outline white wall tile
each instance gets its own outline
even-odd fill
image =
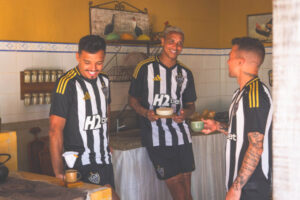
[[[17,64],[16,59],[17,61],[16,53],[14,52],[7,52],[3,51],[2,53],[0,50],[0,61],[1,59],[0,66],[0,73],[11,72],[17,72]]]
[[[18,71],[23,71],[27,69],[31,69],[33,64],[33,56],[32,52],[18,52],[16,53],[17,61],[17,71],[20,72]]]
[[[204,69],[219,69],[221,65],[220,60],[218,55],[215,56],[215,55],[211,56],[204,56],[202,57]]]
[[[33,52],[32,55],[32,62],[33,68],[38,69],[46,69],[44,68],[51,69],[56,69],[61,68],[62,64],[62,57],[60,53],[56,53],[40,52]]]
[[[220,98],[216,97],[202,97],[198,99],[196,103],[196,111],[201,113],[204,109],[212,110],[217,111],[221,110],[220,109]]]
[[[63,53],[61,54],[62,58],[62,69],[63,67],[64,71],[69,71],[67,70],[71,69],[77,65],[76,54],[74,53]]]
[[[19,92],[20,84],[20,77],[19,73],[15,72],[16,73],[0,73],[0,89],[1,93],[0,94],[17,94]]]
[[[262,63],[261,68],[266,69],[272,69],[272,65],[273,67],[272,62],[272,54],[266,54],[265,57],[263,64]]]
[[[77,64],[75,53],[71,53],[67,52],[63,53],[53,52],[55,53],[43,52],[22,52],[11,51],[7,52],[0,52],[0,58],[2,62],[0,65],[0,114],[4,123],[30,120],[48,118],[50,105],[24,106],[24,101],[20,99],[20,87],[19,72],[28,69],[62,69],[66,71],[76,66]],[[228,77],[228,71],[227,60],[230,49],[202,49],[190,48],[183,51],[186,55],[180,55],[179,60],[192,70],[194,77],[196,90],[198,98],[196,102],[196,108],[198,112],[204,109],[209,109],[219,111],[227,111],[230,104],[233,92],[238,88],[237,79]],[[112,110],[121,110],[127,102],[129,86],[130,82],[112,82],[111,89],[112,102],[111,105]],[[272,69],[272,50],[270,47],[266,56],[265,61],[260,70],[259,75],[264,83],[269,87],[267,74],[269,69]],[[126,46],[121,48],[121,52],[141,51],[145,51],[146,47],[130,47]],[[106,63],[114,54],[110,52],[118,51],[118,46],[112,47],[111,45],[108,49],[109,53],[106,56]],[[70,45],[64,43],[64,48],[68,49],[68,45],[73,50],[74,44]],[[123,54],[118,56],[118,63],[124,56]],[[114,59],[111,65],[116,65],[116,59]]]
[[[220,84],[218,83],[202,83],[198,85],[196,85],[196,93],[198,97],[215,97],[219,98],[220,92]]]
[[[220,57],[220,63],[221,69],[228,69],[227,59],[228,60],[229,59],[229,55],[225,55],[227,56],[223,55],[221,56]]]

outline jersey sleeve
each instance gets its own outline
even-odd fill
[[[244,107],[245,119],[245,129],[247,133],[252,132],[258,132],[262,134],[266,133],[265,132],[265,129],[269,114],[271,105],[270,100],[267,94],[262,90],[264,90],[261,86],[257,91],[253,91],[251,90],[247,92],[247,95],[245,95]]]
[[[64,92],[57,91],[57,88],[59,84],[59,80],[58,80],[52,93],[52,101],[50,109],[50,115],[55,115],[59,116],[63,118],[67,118],[68,112],[69,112],[69,108],[71,104],[72,99],[71,94],[72,96],[72,89],[70,81],[66,86],[66,88]]]
[[[132,78],[129,90],[129,95],[130,95],[137,98],[140,97],[141,97],[143,90],[142,92],[143,88],[143,81],[145,77],[145,70],[146,68],[142,66],[137,73],[137,75]]]
[[[196,101],[197,98],[195,89],[194,80],[192,73],[189,71],[188,70],[187,77],[188,75],[188,80],[187,85],[184,92],[183,91],[183,95],[182,97],[183,103],[193,102]]]

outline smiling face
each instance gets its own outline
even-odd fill
[[[161,39],[162,47],[163,45],[163,50],[161,56],[170,59],[168,60],[176,61],[177,57],[181,52],[183,47],[183,36],[181,33],[173,32],[169,32],[165,37]]]
[[[101,71],[103,67],[104,60],[105,54],[103,50],[100,50],[95,53],[90,53],[86,51],[82,50],[80,54],[78,53],[76,54],[76,58],[78,62],[78,66],[79,70],[83,77],[87,78],[88,79],[96,79],[98,75]]]

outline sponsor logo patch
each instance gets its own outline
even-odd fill
[[[99,115],[94,115],[92,116],[87,116],[85,120],[84,129],[85,130],[93,130],[98,129],[102,127],[102,123],[103,124],[107,123],[107,118],[103,117],[102,117]]]
[[[227,138],[229,140],[237,141],[237,135],[235,134],[228,133]]]

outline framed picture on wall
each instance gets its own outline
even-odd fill
[[[117,10],[113,10],[97,8],[90,8],[90,33],[102,36],[102,37],[106,37],[108,34],[113,33],[120,35],[123,33],[129,33],[137,37],[140,34],[145,34],[149,35],[150,31],[149,17],[147,13],[134,12],[130,12]],[[139,32],[136,31],[139,30]]]
[[[247,18],[247,26],[248,36],[251,37],[256,38],[263,42],[270,43],[272,42],[272,34],[273,36],[272,27],[272,13],[268,13],[266,14],[262,14],[248,15]]]

